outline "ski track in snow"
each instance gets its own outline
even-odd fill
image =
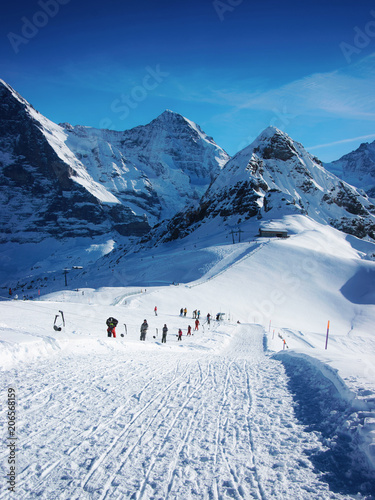
[[[107,354],[64,355],[5,372],[6,383],[17,389],[18,439],[18,455],[17,498],[28,499],[176,499],[346,499],[351,497],[330,491],[328,485],[320,479],[308,458],[308,452],[322,446],[316,433],[305,431],[294,415],[293,400],[288,390],[288,380],[282,363],[263,354],[263,328],[244,324],[238,328],[228,348],[220,354],[209,351],[155,351],[153,358],[145,352]],[[3,487],[0,498],[8,498],[8,492]],[[3,468],[7,451],[0,455]]]

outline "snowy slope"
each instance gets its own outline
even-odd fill
[[[305,216],[294,215],[279,221],[292,235],[288,240],[253,239],[231,244],[219,229],[208,245],[202,227],[183,240],[153,249],[146,264],[144,255],[134,255],[128,264],[133,276],[118,268],[112,281],[138,280],[139,286],[116,288],[101,287],[107,278],[99,273],[91,276],[91,288],[74,290],[79,278],[66,290],[43,296],[40,301],[7,301],[0,303],[1,317],[0,343],[4,388],[14,385],[17,389],[20,439],[19,449],[18,490],[22,498],[200,498],[204,497],[330,499],[368,498],[375,494],[369,468],[375,466],[373,424],[375,418],[374,349],[375,300],[373,289],[374,262],[368,259],[375,245],[342,233]],[[186,275],[189,268],[197,279],[181,285],[151,286],[153,282],[174,276],[176,281]],[[106,339],[105,320],[111,314],[119,319],[117,339]],[[195,308],[202,312],[200,329],[191,337],[186,336],[187,324],[194,325],[191,314]],[[60,333],[52,330],[54,315],[63,309],[67,325]],[[207,313],[225,312],[224,322],[203,325]],[[145,317],[151,326],[145,343],[139,342],[139,326]],[[166,346],[160,343],[160,331],[165,322],[169,328]],[[328,350],[324,350],[327,321],[331,320]],[[189,309],[186,319],[179,316],[181,306]],[[180,344],[175,335],[181,326],[184,334]],[[140,280],[143,270],[147,270],[144,283]],[[1,489],[0,498],[6,498],[6,491]],[[289,348],[283,351],[283,338]],[[152,311],[158,305],[158,317]]]
[[[1,168],[6,235],[0,253],[2,287],[0,307],[0,364],[3,395],[12,386],[17,396],[17,497],[24,499],[176,498],[310,499],[373,499],[375,494],[375,373],[374,208],[367,197],[328,171],[299,144],[275,128],[266,129],[255,142],[224,165],[227,155],[192,122],[168,110],[148,125],[122,133],[51,124],[7,85],[2,83]],[[133,238],[148,221],[156,221],[193,201],[193,206],[152,230],[149,240]],[[288,239],[260,238],[258,232],[260,226],[288,231]],[[200,328],[190,338],[185,334],[195,308],[202,312]],[[106,337],[105,319],[111,315],[119,319],[117,339]],[[151,326],[145,344],[139,341],[139,326],[145,317]],[[63,310],[66,324],[59,333],[52,328],[54,319]],[[5,398],[0,403],[2,436],[7,436]],[[8,473],[8,449],[0,452],[2,478]],[[29,237],[26,243],[14,242],[13,227]],[[208,312],[213,317],[224,312],[223,322],[204,323]],[[159,342],[162,325],[170,327],[166,345]],[[72,232],[58,241],[51,227]],[[6,481],[1,483],[0,498],[9,498]],[[180,307],[188,307],[188,317],[179,317]],[[179,327],[184,333],[181,344],[175,337]],[[131,229],[132,239],[117,237]],[[328,320],[330,324],[328,344],[325,350]]]
[[[362,189],[371,197],[375,198],[375,141],[371,143],[364,143],[356,150],[345,155],[338,160],[325,165],[326,168],[350,184]]]

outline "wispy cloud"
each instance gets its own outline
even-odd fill
[[[367,65],[362,64],[360,68],[351,67],[327,73],[314,74],[287,84],[279,88],[270,90],[257,95],[251,94],[247,97],[243,97],[243,101],[239,108],[245,109],[272,110],[281,103],[295,114],[325,114],[353,119],[375,119],[375,98],[374,87],[375,83],[374,72],[374,58],[368,58]],[[233,95],[228,95],[228,100],[233,101]]]
[[[311,150],[334,146],[342,144],[354,142],[363,141],[371,139],[375,139],[375,134],[369,134],[371,135],[366,135],[357,137],[344,139],[339,141],[311,146],[312,147],[306,147],[306,149],[310,151]]]
[[[233,117],[243,110],[266,111],[273,111],[282,107],[295,115],[324,116],[339,117],[356,120],[375,120],[375,53],[354,64],[331,72],[313,74],[286,84],[276,88],[271,88],[264,82],[243,81],[238,84],[225,77],[222,88],[218,87],[217,80],[215,85],[207,85],[204,89],[193,88],[186,84],[175,85],[175,94],[179,94],[179,98],[184,101],[189,100],[193,102],[208,102],[228,108],[226,113]]]

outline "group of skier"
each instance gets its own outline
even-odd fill
[[[116,338],[116,327],[118,323],[118,320],[112,317],[109,317],[106,322],[107,328],[107,333],[108,337]],[[140,330],[140,341],[146,341],[146,335],[149,327],[146,318],[141,325]],[[199,330],[200,321],[199,320],[201,315],[200,310],[194,310],[192,315],[192,319],[194,319],[194,332]],[[168,328],[165,323],[162,329],[162,338],[161,342],[166,343]],[[177,340],[182,341],[183,332],[181,328],[178,329]],[[186,317],[187,313],[187,308],[181,308],[180,312],[180,316]],[[187,336],[192,336],[192,326],[188,324],[187,331]],[[211,317],[210,312],[206,316],[208,325],[210,325]],[[155,306],[154,311],[155,316],[157,316],[157,306]],[[122,338],[125,335],[121,334]],[[126,324],[125,327],[126,330]]]
[[[192,319],[194,319],[199,320],[201,315],[201,311],[196,309],[196,310],[193,311],[192,315]],[[180,316],[186,317],[187,315],[187,309],[186,307],[180,309]],[[211,316],[209,312],[207,315],[207,321],[209,325],[210,323]]]
[[[140,328],[140,333],[141,333],[140,338],[141,342],[146,340],[146,334],[149,326],[146,319],[145,319]],[[162,329],[162,337],[161,341],[162,343],[166,343],[168,328],[166,324],[165,323]],[[181,328],[178,329],[177,340],[181,342],[183,333]],[[187,332],[187,336],[191,336],[191,327],[189,324]],[[196,327],[197,331],[198,327]]]

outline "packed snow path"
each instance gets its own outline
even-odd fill
[[[265,356],[263,352],[263,328],[255,326],[244,325],[237,327],[229,347],[220,355],[210,350],[193,350],[177,349],[174,336],[170,336],[166,345],[160,346],[148,340],[139,351],[131,352],[59,355],[48,360],[5,372],[6,383],[17,388],[18,414],[18,461],[17,498],[66,499],[263,499],[311,499],[352,498],[328,491],[330,487],[317,476],[308,458],[308,453],[321,446],[315,433],[307,433],[294,416],[293,401],[287,387],[287,378],[282,364]],[[8,492],[3,488],[0,498],[8,498]]]

